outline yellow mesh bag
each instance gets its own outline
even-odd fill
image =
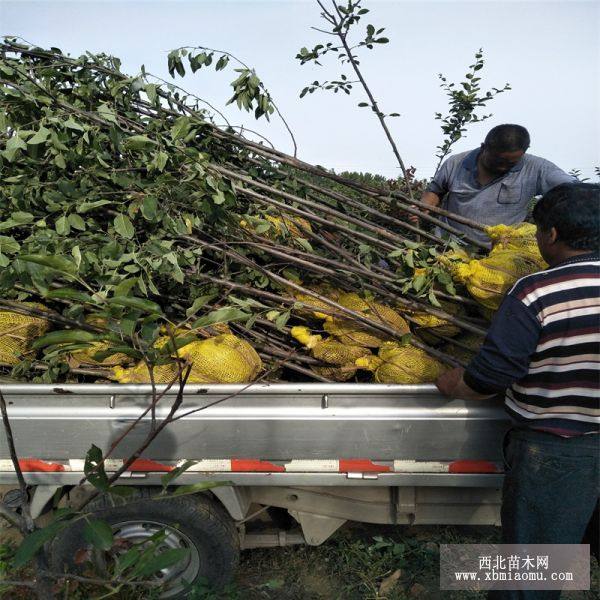
[[[294,326],[291,331],[292,336],[302,344],[311,350],[312,355],[319,360],[334,365],[354,365],[355,360],[371,354],[367,348],[356,345],[348,345],[332,338],[323,339],[321,335],[312,335],[308,328],[301,326]]]
[[[422,350],[410,345],[400,346],[394,343],[386,343],[380,349],[377,357],[366,357],[357,359],[355,363],[358,368],[364,369],[374,372],[374,380],[378,383],[409,384],[432,383],[446,370],[445,366]]]
[[[507,250],[511,250],[520,253],[526,253],[536,258],[540,268],[546,268],[547,266],[540,253],[536,238],[536,225],[529,223],[520,223],[512,226],[504,225],[498,225],[486,228],[486,232],[491,238],[493,245],[490,255]]]
[[[447,337],[453,337],[460,332],[460,328],[447,320],[430,314],[425,312],[405,312],[416,322],[413,326],[413,330],[421,339],[427,343],[432,344],[439,342],[440,339],[430,333],[435,333]],[[458,316],[465,313],[459,305],[446,301],[440,301],[441,309],[454,316]]]
[[[458,281],[464,284],[473,298],[485,307],[493,310],[497,310],[505,294],[520,277],[539,271],[541,267],[537,258],[531,254],[518,252],[511,250],[505,250],[495,252],[479,260],[473,260],[466,264],[458,264],[453,266],[453,277]]]
[[[123,353],[117,352],[106,357],[100,361],[93,358],[96,353],[108,350],[112,345],[107,342],[92,342],[88,348],[71,353],[69,357],[69,363],[72,367],[85,366],[113,366],[126,364],[132,362],[132,358]]]
[[[344,365],[340,367],[333,366],[329,367],[313,367],[312,370],[321,376],[332,381],[339,382],[346,382],[353,378],[358,368],[354,365]]]
[[[343,319],[334,318],[325,322],[323,326],[328,333],[336,338],[339,343],[350,346],[359,346],[367,348],[377,348],[390,339],[387,335],[382,332],[380,334],[374,331],[362,328],[355,322]]]
[[[151,382],[150,375],[147,366],[141,362],[135,366],[130,368],[125,368],[118,366],[112,368],[114,379],[120,383],[125,383],[138,384]],[[178,374],[178,367],[174,362],[168,364],[155,366],[153,370],[154,380],[156,384],[166,384],[177,380]],[[190,374],[189,383],[195,383],[192,379],[192,374]]]
[[[71,367],[88,366],[104,366],[109,367],[127,364],[132,362],[132,358],[123,353],[115,353],[105,358],[100,362],[93,358],[95,354],[109,349],[112,345],[107,342],[93,342],[87,348],[71,353],[69,357],[69,363]],[[106,319],[92,315],[85,318],[85,322],[91,325],[95,325],[101,327],[106,324]]]
[[[342,293],[336,301],[344,307],[362,314],[374,321],[380,322],[396,330],[401,336],[410,332],[408,323],[397,311],[390,307],[374,301],[365,300],[355,293]],[[324,323],[324,329],[344,344],[348,344],[367,347],[378,347],[391,337],[382,332],[378,333],[368,329],[356,322],[345,318],[331,317]]]
[[[304,293],[294,291],[293,294],[295,299],[299,302],[327,310],[332,310],[333,307],[314,297]],[[316,293],[331,300],[337,301],[341,291],[325,286],[309,288]],[[296,312],[300,314],[309,314],[319,319],[328,319],[328,314],[316,311],[312,311],[300,309],[296,309]]]
[[[264,219],[270,222],[274,226],[263,235],[271,239],[274,237],[285,235],[288,231],[291,238],[305,238],[306,234],[304,230],[313,231],[309,221],[301,217],[293,216],[284,216],[264,215]],[[255,227],[255,222],[242,219],[239,223],[241,228],[246,230],[253,231]]]
[[[262,367],[262,361],[256,352],[248,342],[230,334],[225,334],[189,344],[179,350],[179,356],[188,360],[193,366],[192,370],[199,379],[204,378],[205,383],[242,383],[252,381],[259,373]]]
[[[468,363],[475,355],[483,343],[485,337],[472,333],[466,333],[454,339],[469,347],[470,351],[466,349],[450,343],[445,344],[442,349],[444,353],[463,362]]]
[[[448,261],[460,261],[464,262],[470,260],[469,253],[468,255],[467,251],[461,248],[453,249],[443,253],[439,257],[440,262]]]
[[[409,332],[409,328],[405,319],[393,308],[375,301],[368,301],[363,299],[355,293],[342,293],[338,298],[338,303],[351,310],[362,313],[366,316],[375,321],[379,321],[397,330],[403,334]]]
[[[47,320],[42,318],[25,315],[9,311],[0,311],[0,362],[13,366],[18,364],[23,357],[29,354],[31,343],[37,338],[44,334],[49,329],[49,324]],[[34,308],[45,309],[43,305],[35,303],[26,302],[22,305]]]
[[[299,237],[303,238],[307,235],[304,230],[313,231],[309,221],[301,217],[295,216],[286,216],[282,218],[279,216],[265,215],[265,219],[275,225],[275,229],[280,233],[283,233],[283,229],[282,224],[287,229],[292,237]]]
[[[187,361],[192,367],[188,381],[190,383],[244,383],[252,381],[259,373],[262,367],[262,361],[250,344],[230,334],[225,334],[215,337],[190,343],[178,350],[179,357]],[[145,363],[140,363],[134,367],[127,370],[116,366],[113,370],[115,379],[122,383],[149,383],[149,374]],[[174,380],[177,376],[178,366],[174,363],[155,367],[155,382],[160,383],[166,383]]]

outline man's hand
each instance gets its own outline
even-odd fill
[[[440,197],[433,192],[425,191],[420,200],[420,201],[431,206],[438,206],[440,203]],[[414,225],[418,226],[420,222],[420,216],[409,213],[408,216],[408,221]],[[427,214],[430,212],[425,209],[420,208],[423,213]],[[411,208],[415,209],[419,208],[412,204]]]
[[[458,367],[444,373],[437,379],[436,384],[439,391],[445,396],[452,399],[475,400],[483,400],[497,396],[499,393],[483,394],[477,392],[472,389],[465,383],[464,378],[465,368]]]
[[[463,376],[465,369],[461,367],[457,367],[445,372],[437,379],[436,384],[439,391],[445,396],[449,398],[455,398],[455,391],[462,381]]]
[[[412,224],[416,226],[419,226],[420,220],[419,216],[415,215],[416,214],[409,213],[408,216],[408,221]],[[418,208],[414,205],[411,205],[411,208],[415,209]]]

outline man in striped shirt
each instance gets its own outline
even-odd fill
[[[466,369],[455,369],[445,374],[436,382],[440,391],[451,398],[486,399],[505,391],[505,406],[514,423],[505,440],[506,471],[502,509],[503,543],[579,543],[598,500],[600,487],[600,287],[600,184],[560,184],[548,192],[535,206],[533,216],[538,228],[537,239],[541,254],[549,265],[547,270],[520,279],[509,292],[493,320],[482,348]],[[506,598],[540,598],[541,592],[504,592]],[[544,598],[557,598],[560,593],[544,592]]]

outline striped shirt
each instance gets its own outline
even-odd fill
[[[578,256],[546,270],[520,279],[509,292],[493,320],[481,350],[469,365],[465,373],[465,383],[478,393],[489,394],[506,390],[505,405],[510,416],[521,425],[565,436],[599,432],[600,426],[600,258],[596,253]]]

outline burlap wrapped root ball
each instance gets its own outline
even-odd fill
[[[31,345],[35,339],[43,335],[49,329],[49,323],[46,319],[22,314],[10,311],[0,311],[0,362],[11,366],[15,366],[25,358],[31,356]],[[27,302],[22,305],[26,307],[44,310],[45,307],[40,304]]]
[[[230,334],[224,334],[215,337],[189,343],[178,350],[177,355],[184,361],[184,365],[192,365],[188,383],[221,383],[225,384],[246,383],[253,381],[258,375],[262,368],[262,361],[256,352],[248,342]],[[150,383],[150,376],[146,363],[140,362],[134,367],[127,369],[117,367],[113,368],[114,378],[121,383]],[[175,360],[171,363],[154,367],[154,378],[156,383],[169,383],[176,380],[180,367]]]
[[[404,314],[411,319],[412,330],[421,340],[430,345],[434,345],[439,343],[442,338],[435,336],[453,337],[459,334],[461,330],[459,326],[455,325],[446,319],[425,312],[411,311],[404,310]],[[441,310],[453,316],[459,317],[464,315],[464,309],[459,305],[455,303],[446,301],[441,301]]]
[[[416,384],[433,383],[448,368],[424,351],[411,345],[401,345],[391,342],[383,345],[379,350],[378,356],[364,357],[356,360],[356,366],[361,369],[365,369],[374,372],[374,382],[389,384]]]
[[[474,333],[465,333],[454,338],[454,340],[468,347],[468,349],[456,345],[451,342],[446,343],[442,348],[442,351],[449,356],[456,359],[461,362],[465,363],[469,363],[481,347],[484,341],[484,337]]]
[[[306,238],[307,232],[312,232],[312,227],[309,221],[301,217],[288,215],[283,216],[266,214],[258,218],[249,217],[240,221],[240,226],[246,230],[261,234],[270,239],[280,238],[284,238],[289,235],[293,238]],[[264,232],[260,229],[256,230],[260,225],[264,218],[271,226],[268,230]]]
[[[95,357],[98,353],[108,351],[111,346],[109,342],[98,341],[90,343],[88,347],[77,351],[71,352],[68,358],[68,362],[71,367],[76,368],[89,366],[96,367],[107,367],[124,366],[133,362],[132,358],[126,354],[120,352],[116,352],[105,357],[99,360]],[[88,315],[85,319],[86,324],[102,327],[106,326],[106,319],[92,315]]]
[[[332,306],[324,301],[311,295],[293,290],[292,293],[295,299],[300,303],[329,311],[333,310]],[[344,292],[330,286],[324,285],[314,286],[306,287],[320,296],[329,300],[336,302]],[[323,312],[305,309],[306,308],[295,308],[294,312],[299,315],[303,315],[323,320],[328,318],[328,314]]]
[[[470,295],[480,304],[486,308],[494,311],[498,309],[504,296],[516,282],[521,277],[537,272],[542,268],[538,259],[529,253],[510,250],[495,251],[488,256],[481,259],[476,259],[466,263],[459,263],[452,266],[452,275],[455,280],[465,285]]]
[[[344,344],[331,337],[323,339],[321,335],[313,335],[307,327],[301,326],[294,326],[291,331],[292,336],[311,351],[313,357],[332,366],[318,366],[312,367],[313,371],[325,378],[335,381],[347,381],[353,377],[357,370],[355,360],[361,357],[370,356],[371,352],[365,347]]]
[[[492,241],[492,248],[490,255],[496,252],[508,250],[529,254],[536,258],[543,269],[547,266],[540,254],[536,238],[536,234],[537,228],[535,224],[523,222],[513,225],[506,225],[502,224],[491,226],[486,228],[486,232]]]
[[[390,307],[374,301],[365,300],[355,293],[344,293],[339,296],[337,302],[350,310],[360,313],[371,320],[385,325],[395,330],[400,337],[411,332],[407,322],[397,311]],[[328,317],[323,326],[326,332],[333,336],[341,343],[369,348],[378,348],[385,342],[390,340],[392,336],[367,328],[352,320],[339,317]]]

